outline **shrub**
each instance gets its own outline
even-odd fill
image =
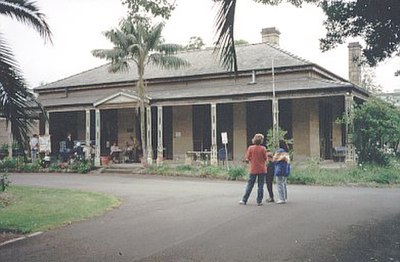
[[[92,170],[93,166],[91,161],[86,159],[78,160],[76,159],[75,161],[71,163],[68,167],[68,170],[75,172],[82,173],[87,173]]]
[[[14,170],[17,166],[17,160],[13,158],[5,157],[0,163],[0,170],[2,171],[6,171],[6,172],[10,170]]]
[[[231,167],[228,171],[228,179],[231,180],[236,180],[243,177],[247,174],[247,170],[243,167],[239,166],[240,167]]]

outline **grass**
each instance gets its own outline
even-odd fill
[[[120,204],[119,200],[114,197],[99,193],[86,192],[75,190],[57,189],[41,188],[21,186],[11,186],[5,192],[0,194],[0,230],[26,233],[46,230],[77,221],[89,218],[101,214]]]
[[[288,179],[289,183],[294,184],[317,185],[329,186],[346,185],[373,186],[373,187],[380,186],[396,186],[400,185],[400,176],[399,167],[395,165],[386,167],[372,166],[374,165],[359,166],[351,168],[330,169],[326,169],[318,165],[307,165],[306,167],[298,168],[294,167],[291,175]]]
[[[396,161],[389,166],[383,167],[370,165],[362,166],[358,166],[351,168],[342,168],[328,169],[323,167],[317,162],[302,163],[302,166],[292,165],[292,174],[288,177],[288,183],[293,184],[313,185],[332,186],[353,185],[374,187],[393,186],[400,186],[400,164]],[[180,176],[201,177],[234,180],[248,180],[248,171],[246,167],[240,166],[230,166],[228,171],[226,167],[206,166],[193,166],[184,165],[180,166],[152,166],[146,169],[143,173],[171,176]]]

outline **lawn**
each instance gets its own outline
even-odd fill
[[[27,233],[46,230],[102,214],[111,209],[119,205],[120,201],[114,197],[99,193],[87,192],[75,190],[57,189],[17,186],[10,185],[5,193],[0,193],[0,231],[12,231],[22,233]]]

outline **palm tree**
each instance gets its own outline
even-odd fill
[[[12,52],[0,33],[0,115],[6,118],[7,124],[11,123],[13,137],[18,144],[23,144],[27,137],[27,133],[30,126],[29,119],[33,112],[32,106],[38,105],[35,101],[33,94],[27,90],[25,81],[15,60]],[[51,32],[45,20],[44,14],[40,13],[34,2],[23,0],[0,0],[0,14],[8,16],[32,27],[46,40],[51,41]]]
[[[177,68],[188,65],[188,62],[173,55],[180,49],[180,46],[175,44],[164,44],[161,35],[164,25],[162,22],[151,27],[148,19],[130,18],[121,20],[119,29],[113,29],[103,34],[111,41],[114,46],[112,49],[103,49],[93,50],[92,54],[97,57],[111,60],[111,64],[109,70],[110,72],[127,71],[131,67],[129,62],[133,61],[137,68],[138,78],[136,85],[139,97],[140,111],[141,139],[145,164],[146,162],[147,150],[152,150],[147,148],[145,132],[145,103],[146,99],[145,90],[144,76],[146,65],[150,63],[165,68]]]

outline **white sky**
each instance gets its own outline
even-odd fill
[[[0,31],[11,46],[22,71],[30,87],[38,86],[42,82],[47,83],[67,77],[106,63],[106,61],[92,56],[91,50],[111,47],[108,41],[101,33],[118,26],[118,22],[126,13],[126,7],[122,5],[120,0],[35,0],[40,8],[45,15],[53,33],[53,45],[44,42],[40,36],[34,30],[27,26],[4,16],[0,17]],[[283,49],[317,64],[347,79],[348,75],[348,62],[347,43],[323,54],[319,49],[319,39],[324,36],[324,29],[322,23],[324,15],[319,8],[309,5],[299,8],[284,4],[274,7],[255,3],[251,0],[240,0],[237,5],[235,28],[235,37],[253,43],[261,42],[261,29],[267,27],[275,27],[281,32],[280,39],[280,45]],[[177,0],[178,7],[167,22],[163,34],[167,42],[181,44],[187,44],[191,36],[200,36],[209,47],[214,42],[214,25],[215,9],[211,0]],[[381,85],[385,91],[392,91],[400,88],[400,77],[394,77],[394,71],[400,67],[400,58],[386,60],[376,68],[376,83]],[[354,42],[355,38],[347,41]]]

